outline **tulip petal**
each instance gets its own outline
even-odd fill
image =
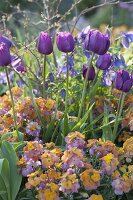
[[[130,88],[131,90],[132,84],[132,80],[126,80],[128,81],[124,82],[122,89],[123,92],[129,92]]]

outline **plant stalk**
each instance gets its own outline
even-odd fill
[[[46,81],[46,55],[44,55],[44,60],[43,73],[43,96],[45,99],[46,95],[46,87],[45,89]]]
[[[11,101],[13,113],[14,123],[14,127],[15,127],[18,139],[20,142],[19,131],[18,133],[17,119],[15,109],[14,101],[11,89],[10,80],[9,81],[8,70],[6,66],[5,69],[8,85],[9,89],[9,90]]]
[[[69,75],[68,60],[68,52],[66,55],[66,62],[67,60],[66,66],[67,70],[66,85],[66,91],[65,104],[64,119],[63,135],[65,137],[67,135],[68,131],[68,115],[67,117],[68,113],[68,96],[69,82]]]
[[[91,65],[94,55],[94,53],[93,53],[91,58],[90,59],[87,70],[86,77],[84,83],[84,85],[83,89],[81,102],[78,114],[78,121],[79,121],[81,116],[84,103],[84,102],[86,95],[87,83],[88,85],[88,79],[87,78],[89,73],[89,69]]]
[[[121,116],[124,103],[125,95],[125,94],[126,93],[122,92],[119,100],[117,112],[114,126],[113,133],[113,140],[114,142],[117,136],[117,132],[119,124],[119,119]]]

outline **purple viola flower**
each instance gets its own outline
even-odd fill
[[[130,43],[132,43],[133,41],[133,32],[125,33],[124,31],[122,34],[122,39],[121,43],[124,48],[129,48]]]
[[[72,52],[74,49],[74,39],[71,33],[67,32],[59,32],[58,34],[57,32],[56,39],[56,43],[59,50],[60,51],[66,53]]]
[[[21,58],[14,56],[12,56],[12,60],[11,65],[16,71],[21,72],[21,73],[26,71],[24,62],[23,61]]]
[[[99,55],[103,55],[108,51],[110,44],[110,42],[109,37],[102,33],[96,30],[90,30],[86,37],[84,44],[84,48],[89,51],[93,51],[91,52],[95,53]]]
[[[79,73],[74,69],[73,65],[74,67],[74,59],[73,54],[70,54],[68,57],[68,69],[71,76],[73,77]],[[67,72],[67,67],[65,64],[64,66],[60,68],[58,73],[57,76],[58,77],[62,72],[62,74],[66,74]],[[62,61],[61,62],[62,64]]]
[[[89,67],[88,78],[87,76],[88,81],[93,80],[94,80],[95,76],[95,70],[93,66],[91,66]],[[83,67],[83,74],[84,80],[86,77],[87,73],[87,69],[88,69],[86,64],[84,64]]]
[[[60,93],[60,95],[64,100],[66,96],[66,90],[63,88]]]
[[[50,82],[54,82],[54,76],[52,72],[50,72],[49,75]]]
[[[37,122],[30,122],[26,127],[26,133],[29,135],[31,135],[35,137],[39,137],[39,135],[41,128]]]
[[[90,30],[90,26],[88,26],[84,28],[78,35],[78,40],[82,42],[84,42],[85,39]]]
[[[114,70],[110,69],[108,70],[104,70],[103,72],[103,76],[102,80],[104,84],[108,87],[112,85],[113,81],[114,81],[116,76],[116,72]]]
[[[9,50],[13,45],[13,43],[6,37],[2,35],[0,35],[0,43],[5,43],[7,46]]]
[[[113,55],[112,58],[113,62],[112,60],[112,67],[115,67],[120,68],[122,66],[126,68],[127,66],[125,62],[125,60],[123,56],[122,55],[119,59],[118,55]]]
[[[41,32],[39,35],[37,43],[37,48],[39,53],[46,55],[48,55],[52,53],[53,51],[53,47],[52,40],[49,34],[50,33],[45,32]]]
[[[130,88],[131,89],[133,82],[133,80],[128,71],[123,70],[119,70],[118,72],[117,70],[116,80],[115,81],[115,85],[116,89],[120,90],[124,92],[129,92]]]
[[[96,62],[96,67],[102,70],[107,70],[111,65],[111,59],[112,59],[111,55],[106,53],[106,54],[103,55],[98,57],[98,58]]]
[[[8,66],[11,62],[11,57],[10,52],[6,44],[4,43],[0,43],[0,66],[5,67],[3,66]]]

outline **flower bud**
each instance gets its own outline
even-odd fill
[[[10,52],[6,44],[4,43],[0,43],[0,66],[4,66],[2,67],[9,65],[11,62],[11,57]]]
[[[13,44],[7,37],[0,35],[0,43],[5,43],[9,49],[13,46]]]
[[[96,62],[96,67],[102,70],[106,70],[110,67],[111,63],[111,57],[112,59],[111,55],[106,53],[106,54],[99,56]]]
[[[57,32],[56,38],[56,42],[57,46],[60,51],[65,53],[72,52],[74,49],[74,40],[72,34],[68,32],[59,32],[58,34]]]
[[[120,90],[124,92],[129,92],[130,88],[131,89],[133,82],[133,81],[128,72],[128,71],[123,70],[119,70],[117,73],[116,80],[115,81],[115,85],[116,89]]]
[[[95,70],[93,66],[90,66],[88,76],[87,78],[89,82],[89,80],[94,80],[95,76]],[[83,74],[84,80],[86,78],[87,70],[87,66],[85,63],[83,66]]]
[[[38,39],[37,44],[37,48],[39,53],[46,55],[48,55],[52,53],[53,51],[53,47],[52,40],[49,34],[50,33],[45,32],[41,32]]]
[[[100,55],[104,55],[108,50],[110,45],[110,42],[109,37],[102,33],[96,30],[90,30],[86,37],[84,44],[84,48],[89,51],[93,51],[92,52]]]

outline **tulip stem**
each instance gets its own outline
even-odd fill
[[[5,69],[7,80],[9,90],[11,101],[13,114],[14,122],[14,126],[16,130],[17,135],[19,142],[21,140],[19,135],[17,123],[17,119],[15,109],[14,101],[11,89],[10,80],[9,81],[8,70],[6,66]]]
[[[79,121],[81,116],[84,103],[85,98],[86,96],[86,92],[88,80],[87,78],[89,74],[89,69],[91,65],[94,55],[94,53],[93,53],[89,61],[87,70],[86,75],[85,82],[84,80],[84,85],[83,89],[81,102],[78,114],[78,121]]]
[[[45,99],[46,95],[46,87],[45,89],[46,83],[46,55],[44,55],[44,60],[43,73],[43,96]]]
[[[121,92],[121,95],[119,100],[117,112],[116,116],[115,121],[113,132],[113,138],[112,138],[114,142],[117,136],[117,132],[119,124],[119,119],[121,116],[124,103],[125,95],[125,93],[123,92]]]
[[[64,125],[63,130],[64,128],[63,132],[63,136],[65,137],[67,135],[68,131],[68,115],[67,117],[68,113],[68,95],[69,81],[69,75],[68,60],[68,53],[66,53],[66,66],[67,70],[66,85],[66,91],[65,104],[64,119]],[[63,141],[64,139],[63,137]]]

